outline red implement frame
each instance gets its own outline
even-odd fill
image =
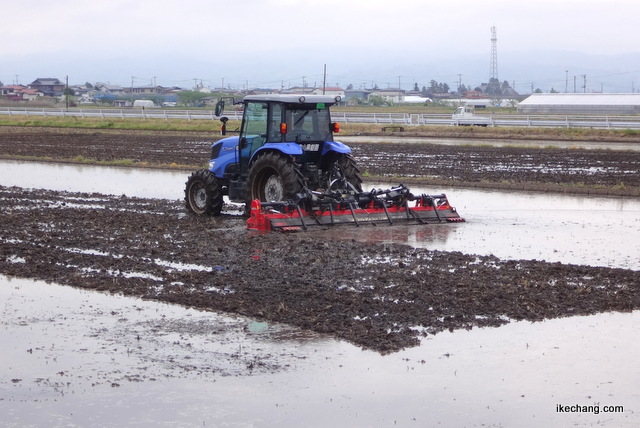
[[[438,195],[423,195],[414,199],[415,205],[410,207],[408,201],[404,200],[400,203],[387,203],[373,200],[363,207],[354,203],[330,204],[325,207],[307,210],[300,204],[286,202],[278,203],[262,203],[257,200],[252,201],[250,215],[246,225],[250,229],[261,231],[293,231],[306,230],[310,227],[317,226],[331,226],[343,224],[353,224],[357,226],[363,223],[385,223],[390,224],[412,222],[420,224],[452,222],[464,222],[457,212],[455,208],[450,205],[445,194]]]

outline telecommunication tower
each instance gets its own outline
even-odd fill
[[[492,25],[491,30],[491,48],[490,71],[490,75],[491,79],[496,79],[498,82],[498,73],[497,50],[497,42],[496,27]]]

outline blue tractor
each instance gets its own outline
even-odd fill
[[[302,195],[311,191],[324,193],[330,191],[358,193],[362,191],[362,178],[348,146],[334,140],[334,133],[339,131],[339,124],[331,122],[330,107],[340,101],[340,97],[313,95],[251,95],[242,99],[243,113],[242,122],[238,136],[226,137],[213,144],[208,168],[193,172],[186,183],[185,196],[186,206],[189,211],[198,215],[218,216],[223,208],[223,196],[227,196],[231,202],[244,203],[248,210],[252,201],[256,200],[267,203],[300,199]],[[224,101],[216,105],[216,115],[221,116],[224,108]],[[223,134],[226,129],[226,117],[221,117]]]

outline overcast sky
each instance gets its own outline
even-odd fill
[[[69,77],[71,83],[107,81],[125,86],[154,81],[160,85],[192,86],[195,79],[202,79],[206,86],[264,87],[306,83],[312,86],[322,80],[323,64],[327,64],[329,84],[375,84],[408,88],[414,80],[425,84],[432,79],[451,82],[461,79],[472,86],[488,80],[491,48],[491,26],[497,27],[499,79],[538,82],[552,82],[564,88],[567,75],[597,74],[604,81],[610,73],[630,82],[640,78],[640,27],[640,1],[635,0],[227,0],[61,0],[53,2],[40,0],[0,1],[3,18],[0,28],[0,81],[9,85],[17,80],[26,85],[38,77]]]

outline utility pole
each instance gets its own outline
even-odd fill
[[[565,70],[566,75],[565,86],[565,93],[569,92],[568,91],[568,70]]]
[[[327,71],[326,64],[324,64],[323,75],[323,85],[322,94],[325,95],[326,87],[326,81]]]
[[[586,86],[587,88],[586,79],[586,74],[584,74],[582,75],[583,79],[583,93],[586,93]]]

